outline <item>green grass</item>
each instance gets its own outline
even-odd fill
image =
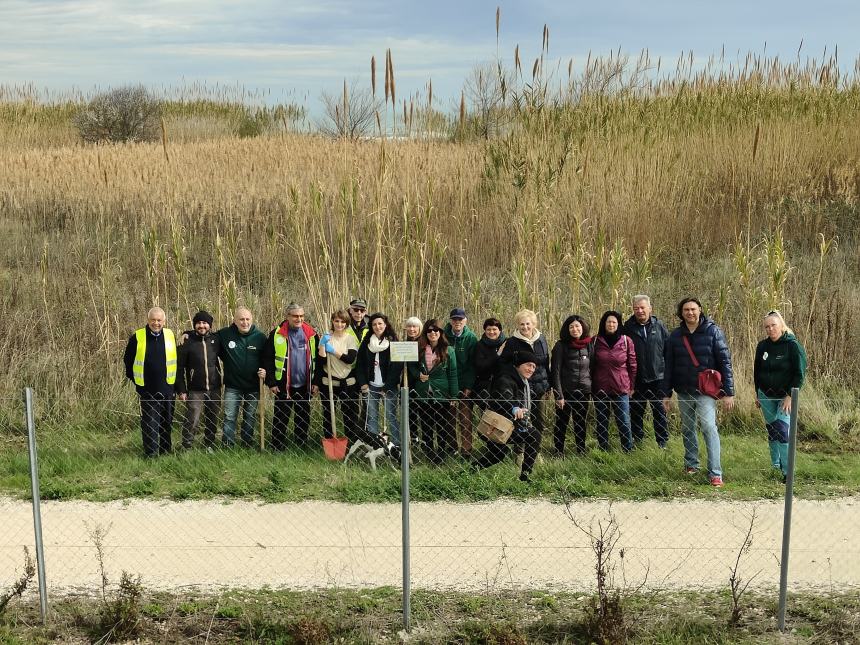
[[[388,587],[362,590],[333,590],[306,592],[262,590],[229,591],[212,595],[150,593],[141,601],[139,642],[278,643],[400,643],[402,598],[398,589]],[[474,644],[565,643],[591,642],[586,621],[590,595],[538,590],[510,592],[488,591],[484,593],[444,593],[417,590],[412,596],[412,634],[409,642]],[[783,643],[786,637],[777,632],[775,596],[753,595],[744,598],[745,611],[738,627],[729,628],[730,599],[728,594],[686,592],[633,595],[626,599],[624,607],[631,643],[662,645],[694,643]],[[89,597],[66,597],[53,600],[49,627],[40,627],[36,604],[13,604],[0,619],[0,643],[37,643],[97,640],[101,603]],[[860,594],[792,595],[787,609],[787,625],[792,643],[854,643],[860,636]]]
[[[161,498],[177,500],[224,498],[261,499],[270,502],[329,500],[352,503],[373,502],[397,502],[400,498],[400,473],[385,463],[374,473],[364,459],[346,464],[327,461],[318,442],[306,451],[292,450],[280,455],[245,449],[223,450],[210,454],[198,449],[149,460],[141,459],[139,430],[132,419],[111,431],[90,427],[69,428],[66,432],[43,432],[39,441],[41,498],[103,501],[128,498]],[[726,485],[719,491],[708,486],[704,472],[692,477],[683,474],[683,448],[678,432],[673,432],[668,451],[661,451],[651,442],[629,454],[620,453],[616,444],[607,454],[593,448],[587,455],[555,459],[545,457],[535,470],[532,483],[526,486],[517,480],[518,470],[511,460],[474,474],[462,460],[453,458],[439,468],[416,461],[411,471],[411,499],[418,501],[451,500],[461,502],[485,501],[505,497],[518,499],[543,498],[558,502],[564,494],[579,498],[656,499],[693,498],[720,499],[777,499],[784,495],[784,485],[770,467],[766,439],[758,434],[727,434],[722,437],[722,459]],[[798,450],[795,492],[801,498],[827,498],[860,493],[860,453],[834,451],[828,443],[804,443]],[[24,437],[18,435],[0,445],[0,494],[24,498],[29,496],[29,465]],[[544,452],[548,452],[550,438],[545,437]],[[701,445],[703,468],[706,459]]]

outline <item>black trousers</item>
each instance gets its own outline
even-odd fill
[[[421,426],[421,441],[422,449],[429,460],[436,463],[441,463],[445,456],[455,455],[457,451],[457,444],[454,411],[448,400],[421,399],[417,401]]]
[[[284,451],[287,446],[287,433],[291,417],[294,424],[294,440],[297,447],[306,447],[308,443],[308,435],[311,409],[310,402],[310,390],[308,386],[300,388],[290,388],[289,395],[283,391],[279,391],[275,399],[272,426],[272,449],[278,451]]]
[[[139,393],[141,410],[141,427],[144,456],[148,458],[170,453],[172,448],[172,439],[171,435],[174,407],[174,399],[172,394],[152,393]]]
[[[556,407],[554,435],[554,448],[558,454],[562,454],[564,450],[567,430],[568,425],[572,422],[576,451],[584,454],[586,447],[586,424],[590,394],[578,391],[573,393],[564,393],[565,405],[561,408]]]
[[[508,443],[523,448],[523,460],[521,472],[527,475],[532,472],[539,451],[542,436],[540,431],[535,427],[522,431],[516,426]],[[509,451],[509,445],[488,441],[484,452],[476,463],[477,467],[484,468],[494,465],[502,461],[507,455]]]

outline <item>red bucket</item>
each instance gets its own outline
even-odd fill
[[[341,461],[344,459],[347,451],[348,439],[345,437],[336,437],[332,438],[323,438],[322,443],[326,458],[330,460]]]

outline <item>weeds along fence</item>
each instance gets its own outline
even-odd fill
[[[259,422],[253,419],[243,447],[241,419],[234,448],[224,448],[223,418],[216,419],[214,439],[206,446],[202,422],[190,448],[182,449],[183,405],[177,403],[170,453],[143,460],[139,411],[132,398],[87,401],[89,415],[71,414],[38,397],[36,419],[47,592],[111,593],[125,571],[151,589],[278,588],[365,588],[382,586],[485,591],[563,589],[595,591],[597,563],[605,570],[604,584],[621,591],[728,588],[730,578],[765,594],[779,585],[785,507],[782,474],[773,468],[763,428],[741,430],[721,415],[723,489],[709,486],[703,445],[699,473],[685,474],[684,447],[675,412],[671,415],[667,448],[658,448],[650,422],[645,424],[645,438],[630,452],[623,452],[616,426],[610,425],[608,451],[595,444],[595,408],[589,410],[585,451],[578,452],[569,428],[563,455],[555,452],[553,404],[543,407],[543,438],[530,483],[522,482],[514,450],[498,464],[478,471],[461,455],[471,432],[473,460],[489,449],[477,434],[478,410],[459,417],[455,403],[409,401],[408,423],[394,398],[403,443],[411,446],[405,480],[397,452],[380,450],[373,469],[368,452],[359,448],[346,462],[326,460],[321,442],[325,409],[316,398],[309,404],[305,443],[300,405],[277,447],[271,397],[262,402],[265,450],[259,451]],[[799,447],[790,484],[794,493],[788,589],[841,591],[859,587],[857,453],[835,454],[808,437],[802,424],[796,435]],[[21,574],[25,548],[35,553],[23,413],[18,401],[3,401],[3,438],[0,471],[0,585],[7,587]],[[335,427],[360,438],[369,426],[360,399],[340,402]],[[403,518],[408,521],[410,572],[403,578]],[[378,426],[391,437],[397,434],[380,406]],[[359,405],[356,428],[341,412]],[[410,488],[404,511],[403,483]]]

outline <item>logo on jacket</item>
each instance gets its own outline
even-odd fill
[[[230,340],[228,343],[228,347],[231,349],[235,349],[237,345],[235,341],[234,340]]]
[[[762,360],[767,360],[769,356],[768,352],[764,352],[762,358],[764,359]]]

